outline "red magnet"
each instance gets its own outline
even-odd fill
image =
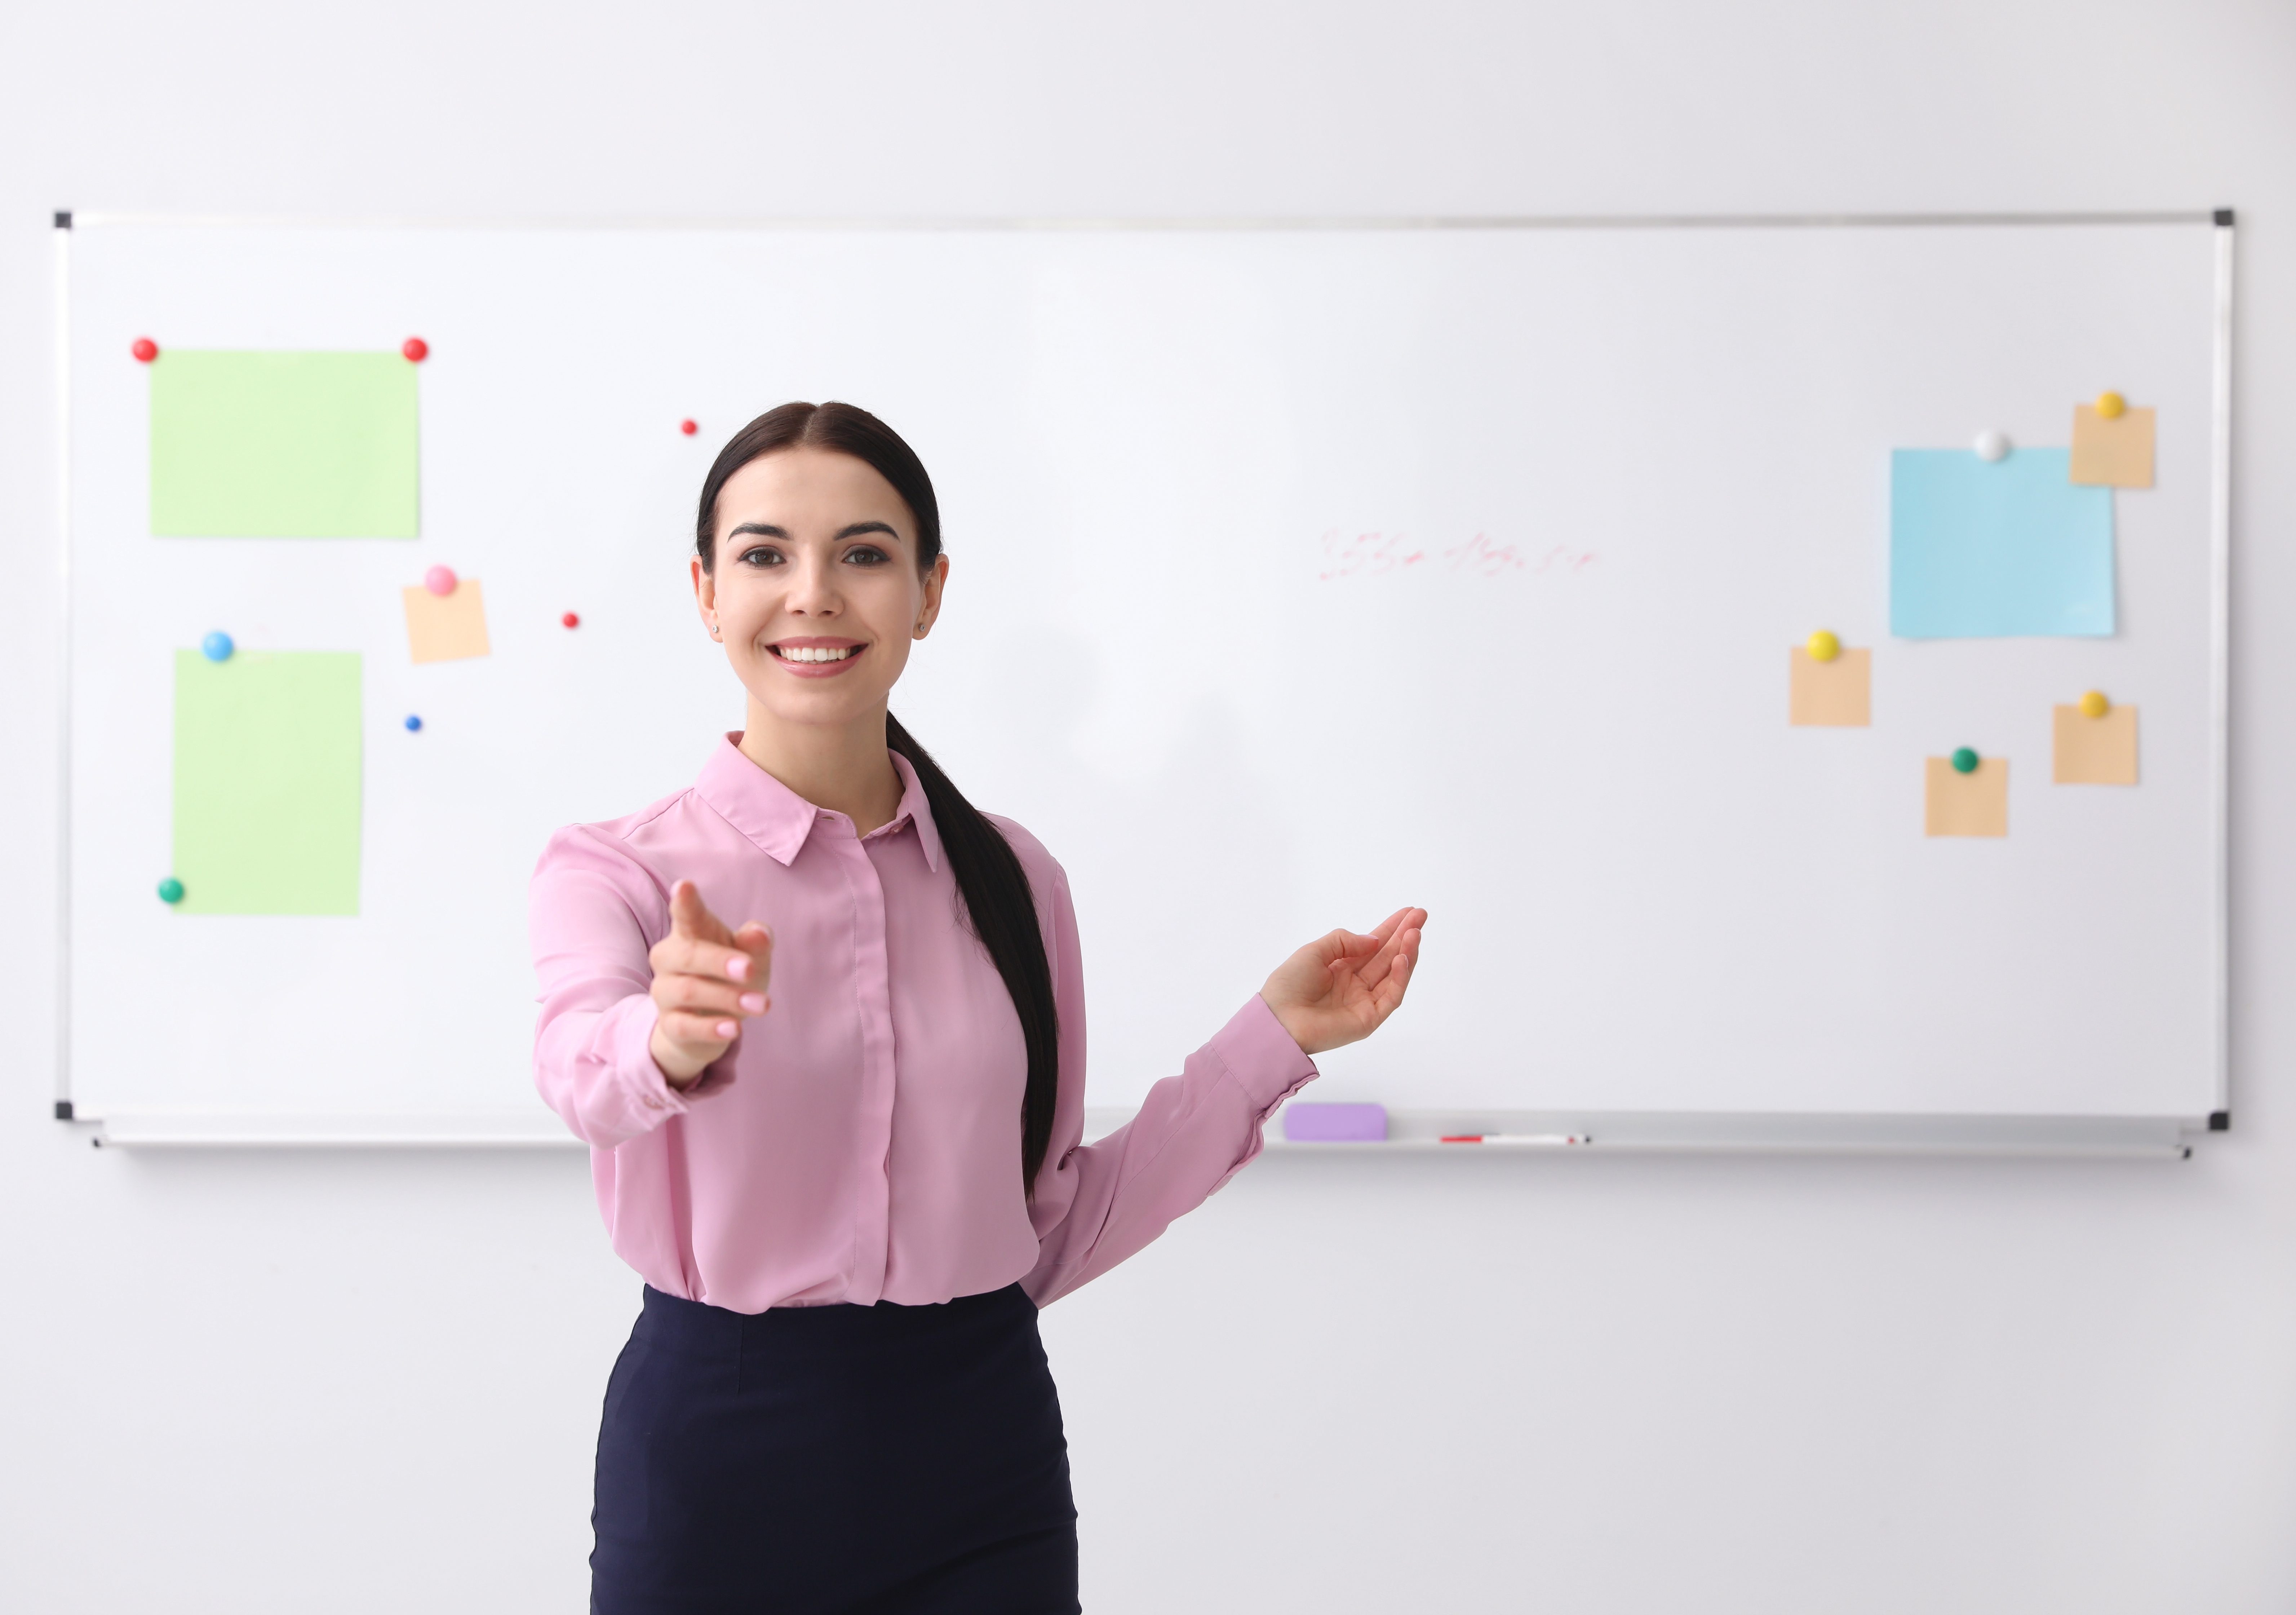
[[[411,362],[420,362],[427,357],[429,348],[424,340],[419,337],[410,337],[402,345],[401,351],[405,358]]]
[[[570,629],[578,627],[580,619],[578,613],[570,611],[562,614],[561,619],[562,626]]]
[[[435,596],[443,597],[452,594],[457,586],[457,576],[452,569],[443,564],[437,564],[428,569],[424,576],[423,586]]]
[[[685,419],[680,422],[679,428],[681,433],[690,436],[696,434],[698,430],[698,424],[693,419]]]
[[[131,351],[135,358],[140,362],[150,363],[155,359],[159,352],[158,345],[149,338],[139,337],[131,344]]]

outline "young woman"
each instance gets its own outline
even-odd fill
[[[692,788],[621,819],[554,835],[533,878],[532,938],[543,993],[535,1063],[542,1094],[592,1147],[594,1185],[615,1250],[644,1278],[644,1309],[608,1384],[596,1470],[593,1611],[972,1611],[1039,1615],[1078,1611],[1075,1525],[1061,1414],[1037,1332],[1036,1310],[1136,1252],[1253,1158],[1270,1110],[1316,1075],[1312,1054],[1369,1036],[1402,1001],[1426,914],[1406,908],[1367,934],[1337,931],[1296,952],[1121,1131],[1084,1145],[1085,1004],[1077,929],[1064,871],[1025,829],[974,809],[886,709],[910,645],[932,629],[948,573],[933,489],[920,460],[888,426],[850,405],[790,403],[750,422],[718,454],[701,493],[692,575],[701,619],[749,693],[745,728],[718,749]]]

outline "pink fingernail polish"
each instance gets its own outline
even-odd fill
[[[738,1035],[738,1025],[732,1021],[720,1021],[715,1029],[716,1036],[725,1039],[730,1040]]]
[[[762,1013],[766,1006],[766,1001],[763,994],[750,993],[742,995],[739,1000],[741,1008],[746,1012],[751,1014]]]
[[[737,955],[727,962],[726,971],[729,978],[736,981],[747,980],[751,963],[747,955]]]

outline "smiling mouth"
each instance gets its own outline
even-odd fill
[[[767,648],[768,653],[782,660],[802,665],[842,662],[857,655],[864,647],[857,645],[838,646],[787,646],[770,644]]]

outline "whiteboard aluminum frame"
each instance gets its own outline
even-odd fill
[[[2229,994],[2229,794],[2230,611],[2233,328],[2236,234],[2235,212],[2228,209],[2213,213],[2215,290],[2210,483],[2211,602],[2210,742],[2213,906],[2210,923],[2214,993],[2212,1047],[2218,1105],[2208,1120],[2211,1131],[2227,1130],[2230,1124]]]
[[[1281,1111],[1264,1126],[1267,1152],[1306,1156],[1484,1153],[1493,1155],[1728,1153],[2112,1159],[2185,1159],[2193,1152],[2188,1123],[2175,1117],[2087,1118],[1615,1112],[1396,1110],[1389,1111],[1389,1137],[1368,1143],[1296,1143],[1283,1137]],[[552,1113],[491,1111],[456,1116],[111,1111],[96,1135],[107,1146],[144,1150],[427,1149],[569,1152],[586,1148]],[[1446,1134],[1577,1135],[1588,1142],[1565,1148],[1534,1145],[1467,1146],[1442,1142]],[[1086,1111],[1084,1137],[1103,1137],[1132,1119],[1129,1110],[1095,1107]]]
[[[2215,223],[2226,209],[2162,209],[2126,211],[1569,215],[1291,216],[1102,217],[784,217],[700,218],[630,217],[477,217],[373,215],[199,215],[90,211],[72,216],[86,226],[534,230],[623,230],[840,232],[1046,232],[1296,233],[1344,231],[1571,231],[1785,228],[2204,225]]]
[[[56,751],[58,783],[56,828],[56,900],[54,1116],[61,1120],[74,1119],[70,1078],[71,1029],[71,822],[73,619],[72,591],[70,332],[70,253],[73,215],[64,209],[55,214],[52,258],[55,273],[54,341],[56,426],[56,491],[59,674]]]
[[[2210,475],[2210,701],[2211,1065],[2218,1107],[2206,1118],[2096,1118],[1621,1114],[1599,1119],[1615,1150],[2190,1156],[2186,1135],[2230,1127],[2229,989],[2229,745],[2232,388],[2235,212],[2233,209],[2124,211],[1444,216],[1112,218],[456,218],[435,217],[196,215],[57,210],[54,227],[60,671],[58,747],[56,1119],[101,1123],[100,1141],[127,1147],[529,1147],[574,1143],[545,1111],[386,1117],[126,1112],[100,1117],[75,1113],[70,1078],[71,621],[70,239],[75,228],[117,226],[578,230],[981,231],[1046,232],[1586,231],[2209,225],[2215,234]],[[1384,1145],[1293,1145],[1274,1136],[1269,1146],[1288,1152],[1452,1150],[1414,1122]],[[1594,1133],[1597,1118],[1495,1111],[1480,1125],[1497,1130],[1549,1131],[1563,1121]],[[1469,1126],[1446,1112],[1397,1112],[1434,1127]],[[1095,1121],[1123,1114],[1094,1110]]]

